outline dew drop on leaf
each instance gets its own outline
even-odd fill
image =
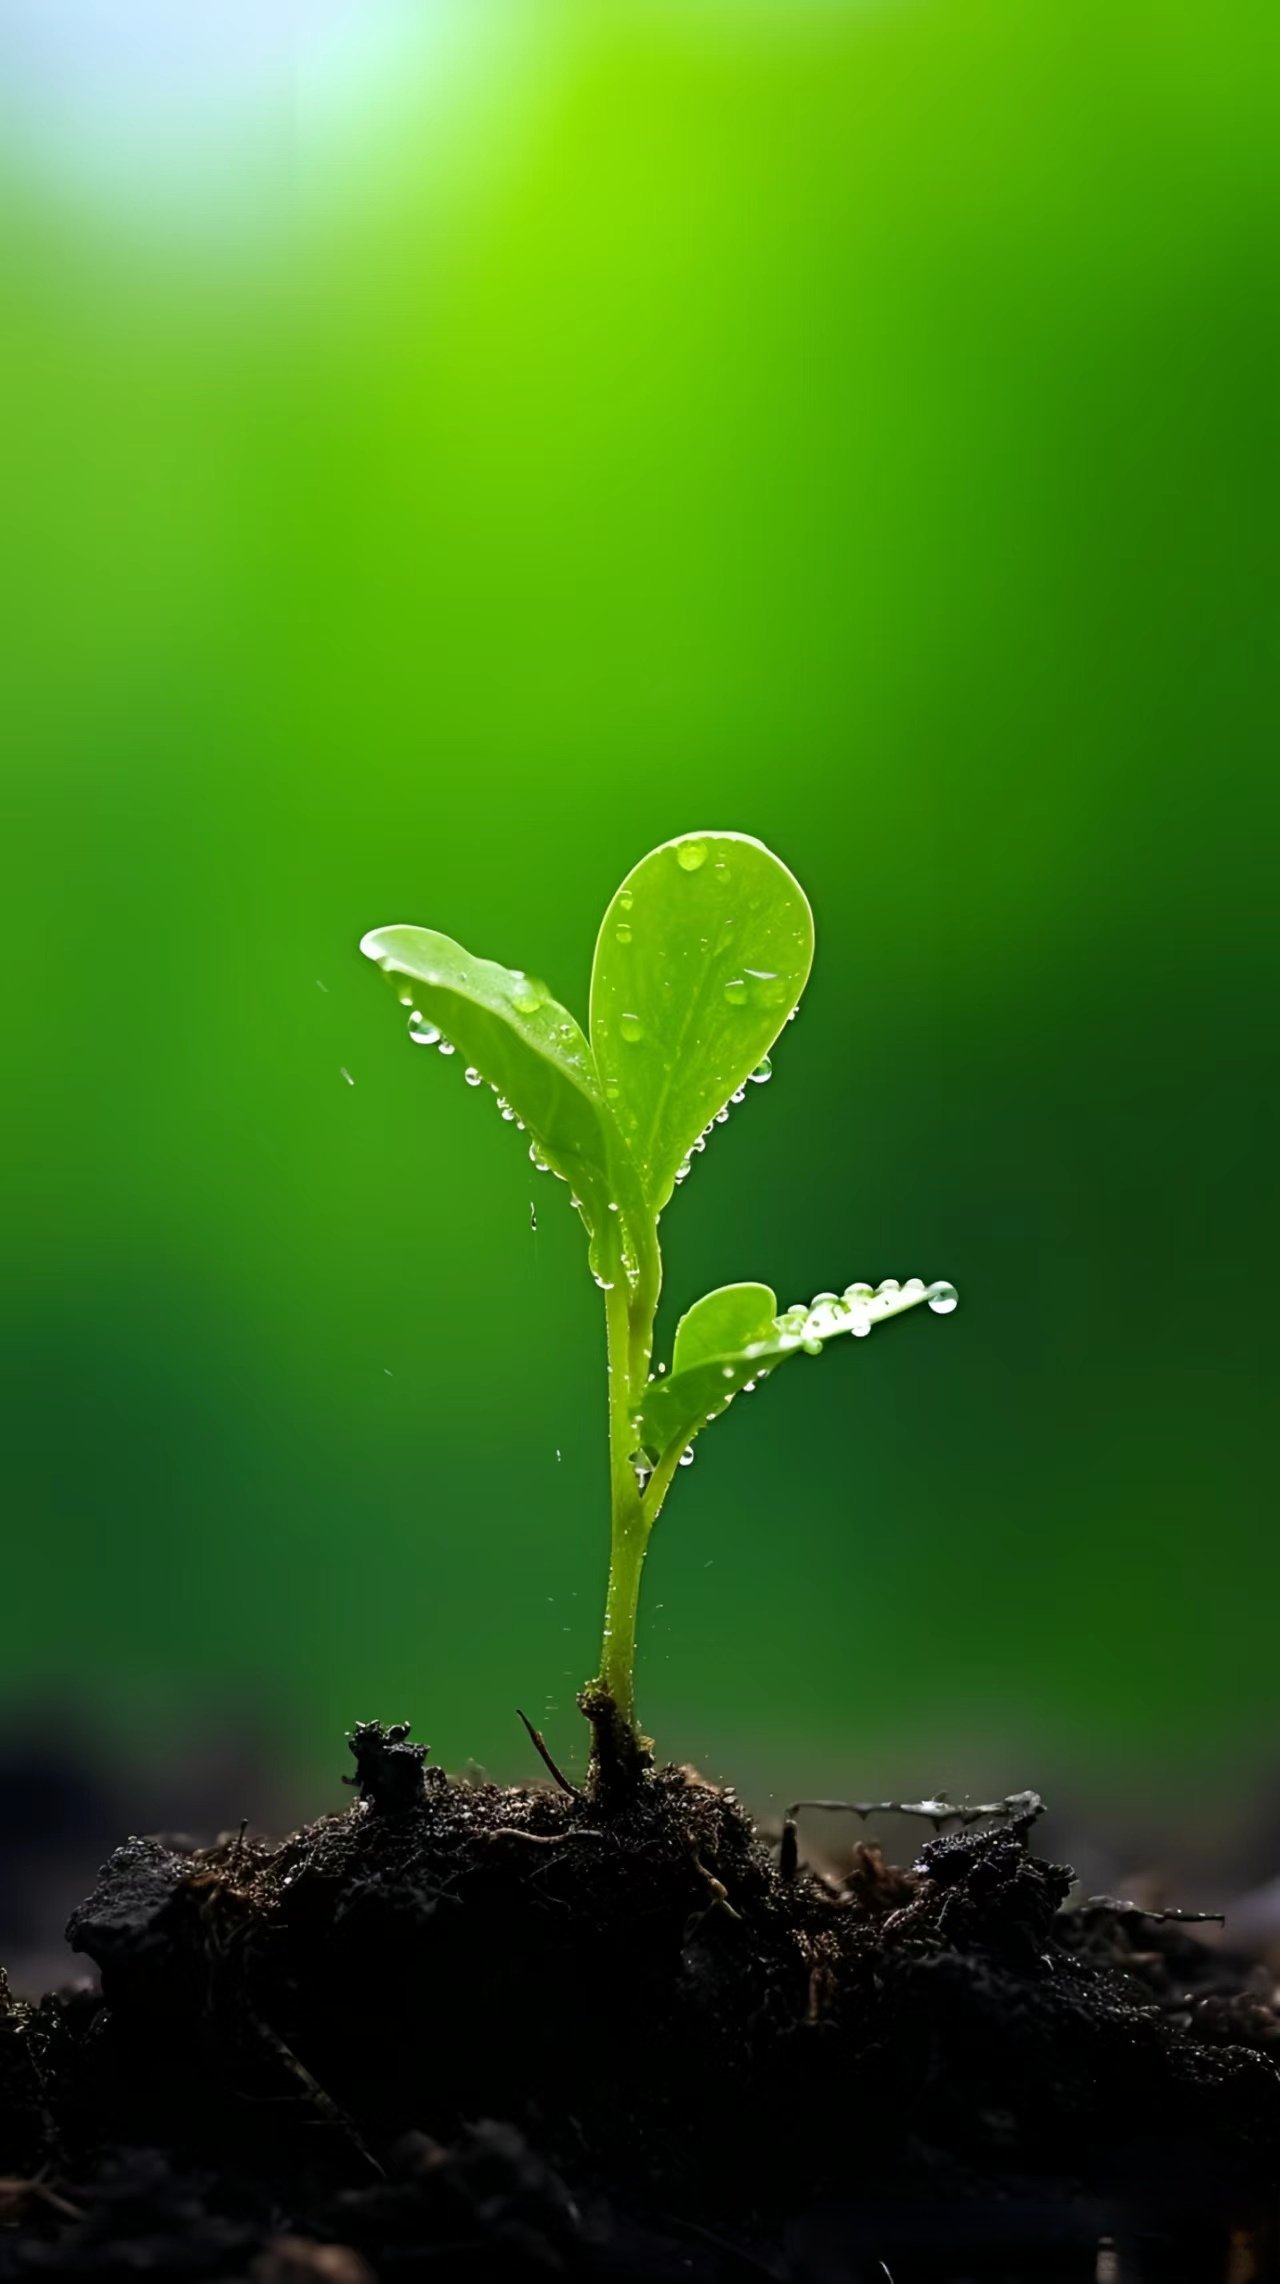
[[[775,1007],[781,1005],[788,995],[788,986],[784,978],[774,971],[745,969],[745,976],[751,997],[755,1004],[766,1007]]]
[[[681,842],[677,845],[676,852],[677,862],[681,869],[689,873],[699,870],[705,863],[708,851],[706,844],[697,840]]]
[[[692,1465],[695,1455],[692,1445],[685,1447],[681,1454],[678,1463],[682,1468]]]
[[[626,912],[631,910],[634,902],[634,892],[625,888],[618,893],[617,904],[622,911]]]
[[[750,1082],[758,1084],[766,1083],[772,1076],[773,1068],[770,1057],[766,1054],[750,1075]]]
[[[633,931],[630,925],[624,922],[619,924],[615,931],[616,940],[619,944],[626,945],[632,941]]]
[[[443,1056],[452,1056],[456,1051],[453,1043],[442,1037],[437,1040],[437,1051]]]
[[[438,1045],[441,1035],[438,1027],[431,1023],[415,1008],[410,1014],[408,1020],[408,1034],[413,1043],[422,1046],[431,1046]]]
[[[941,1282],[934,1285],[929,1295],[928,1305],[934,1313],[945,1314],[950,1313],[957,1307],[959,1297],[955,1287],[947,1282]]]
[[[517,1012],[527,1016],[536,1013],[543,1006],[546,995],[542,987],[532,978],[519,971],[512,971],[513,989],[512,1004]]]
[[[736,978],[725,984],[724,997],[731,1005],[742,1006],[748,1003],[749,996],[747,983],[744,978]]]
[[[644,1025],[639,1016],[632,1012],[623,1012],[619,1017],[619,1030],[624,1041],[628,1043],[638,1043],[644,1036]]]
[[[470,1087],[474,1088],[479,1086],[483,1083],[482,1074],[473,1066],[468,1066],[464,1073],[465,1083]]]

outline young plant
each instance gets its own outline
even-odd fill
[[[611,1550],[600,1672],[582,1700],[596,1727],[597,1756],[636,1768],[647,1756],[634,1719],[636,1605],[649,1537],[676,1474],[703,1428],[792,1355],[815,1354],[836,1335],[866,1336],[877,1323],[926,1301],[939,1314],[956,1307],[954,1287],[916,1280],[851,1285],[779,1312],[775,1294],[762,1283],[736,1283],[706,1294],[677,1326],[670,1368],[651,1369],[655,1317],[662,1282],[659,1223],[672,1194],[747,1088],[771,1077],[769,1051],[796,1009],[813,961],[813,919],[806,897],[786,867],[759,842],[742,834],[700,831],[679,837],[647,855],[624,880],[605,913],[594,952],[588,1034],[535,977],[471,955],[446,936],[413,925],[376,928],[360,948],[394,979],[415,1042],[462,1054],[468,1084],[493,1088],[503,1116],[528,1133],[531,1162],[565,1180],[588,1235],[590,1266],[604,1297],[607,1334]]]

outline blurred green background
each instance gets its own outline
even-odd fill
[[[1272,1019],[1278,165],[1271,7],[1146,0],[711,0],[324,10],[292,40],[250,38],[254,10],[60,5],[13,13],[2,182],[6,902],[4,1712],[18,1720],[60,1701],[124,1744],[256,1724],[309,1807],[328,1801],[353,1718],[410,1716],[444,1761],[528,1771],[517,1702],[570,1761],[583,1751],[573,1692],[594,1667],[607,1540],[601,1317],[576,1219],[456,1067],[416,1052],[355,943],[371,924],[416,919],[540,975],[581,1011],[599,911],[628,865],[670,832],[728,825],[776,846],[813,898],[819,955],[800,1021],[668,1213],[665,1322],[712,1282],[758,1275],[788,1300],[857,1277],[951,1277],[964,1305],[794,1371],[704,1441],[654,1540],[642,1623],[641,1710],[661,1743],[763,1798],[809,1788],[1070,1781],[1095,1798],[1212,1776],[1248,1787],[1276,1762],[1275,1277],[1265,1266],[1275,1167]]]

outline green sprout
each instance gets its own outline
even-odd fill
[[[635,1724],[634,1677],[637,1606],[648,1541],[676,1474],[703,1428],[792,1355],[818,1352],[835,1335],[866,1336],[878,1322],[925,1302],[939,1314],[957,1305],[953,1286],[916,1279],[849,1286],[779,1312],[775,1294],[762,1283],[733,1283],[703,1296],[679,1320],[670,1367],[650,1368],[662,1274],[658,1227],[665,1207],[731,1106],[771,1074],[769,1051],[795,1011],[811,968],[814,938],[811,906],[789,870],[757,840],[732,832],[681,835],[650,853],[628,874],[606,910],[595,948],[588,1034],[532,975],[472,956],[443,934],[413,926],[380,927],[364,937],[360,949],[394,979],[413,1040],[464,1056],[468,1083],[492,1087],[503,1116],[529,1134],[529,1158],[565,1181],[588,1236],[591,1269],[604,1297],[607,1332],[611,1553],[600,1669],[582,1700],[595,1728],[597,1759],[636,1769],[649,1757]]]

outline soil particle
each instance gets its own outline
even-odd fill
[[[864,1842],[836,1878],[777,1863],[734,1797],[680,1767],[615,1774],[608,1796],[448,1781],[400,1725],[361,1724],[351,1737],[359,1799],[273,1846],[237,1833],[208,1848],[157,1838],[126,1841],[70,1923],[70,1942],[98,1966],[102,1985],[19,2008],[0,1984],[0,2174],[14,2194],[0,2236],[0,2278],[150,2273],[283,2284],[474,2276],[862,2278],[1092,2276],[1099,2238],[1127,2230],[1142,2249],[1123,2277],[1176,2275],[1159,2250],[1261,2229],[1280,2185],[1280,2017],[1262,1971],[1176,1926],[1113,1909],[1064,1909],[1072,1874],[1030,1852],[1030,1815],[942,1833],[901,1870]]]

